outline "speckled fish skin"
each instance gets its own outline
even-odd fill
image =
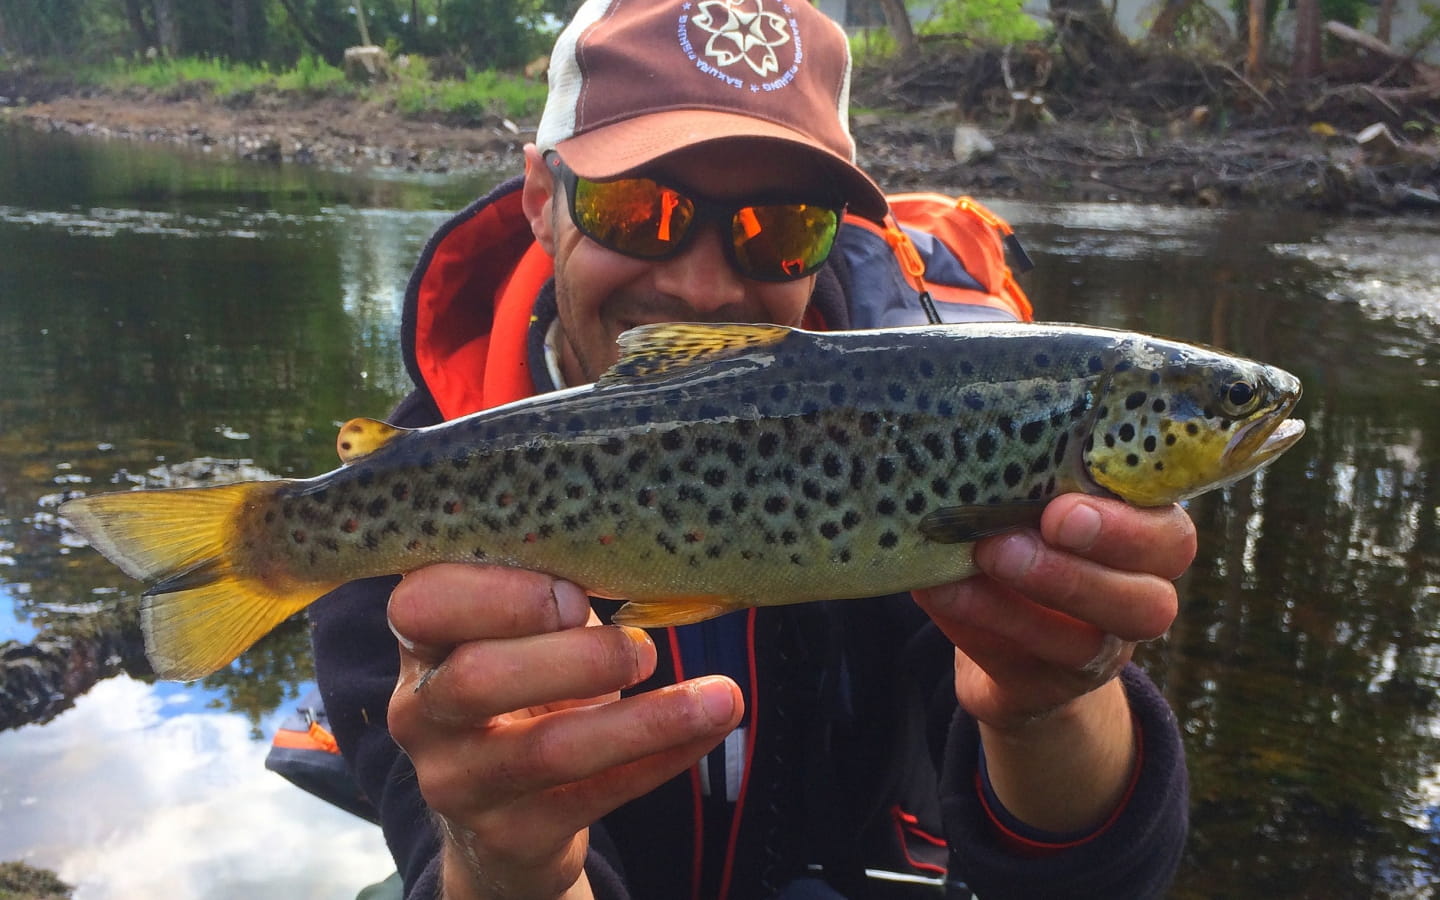
[[[1222,392],[1234,382],[1253,383],[1264,407],[1293,407],[1299,383],[1283,372],[1184,344],[1099,329],[985,325],[845,333],[788,332],[779,341],[647,374],[623,363],[595,387],[549,396],[405,435],[347,468],[293,487],[255,543],[282,557],[280,565],[338,576],[412,569],[429,561],[460,560],[535,568],[573,580],[597,595],[658,603],[636,621],[663,619],[663,603],[678,597],[717,608],[866,596],[952,581],[972,573],[971,559],[956,543],[1014,523],[999,507],[1019,503],[1028,511],[1063,491],[1127,494],[1119,479],[1102,489],[1085,463],[1157,480],[1176,445],[1203,438],[1223,444],[1243,417],[1219,409]],[[967,511],[959,532],[932,527],[946,509]],[[1203,481],[1146,501],[1165,503],[1211,486]]]
[[[974,573],[970,545],[981,536],[1037,521],[1046,500],[1067,491],[1119,497],[1138,505],[1164,505],[1242,478],[1274,459],[1303,435],[1303,422],[1288,418],[1300,395],[1300,382],[1284,371],[1218,351],[1129,332],[1060,325],[950,325],[873,331],[815,333],[768,325],[680,324],[644,326],[621,335],[620,361],[594,385],[560,391],[412,432],[367,419],[346,423],[338,442],[346,466],[312,479],[98,495],[69,502],[60,510],[100,551],[135,578],[156,582],[142,600],[142,623],[152,664],[163,678],[190,679],[222,667],[286,617],[344,581],[452,561],[518,566],[571,580],[596,595],[629,600],[615,621],[648,626],[683,624],[749,606],[881,595],[955,581]]]

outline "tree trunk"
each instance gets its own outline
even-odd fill
[[[145,19],[140,0],[124,0],[125,13],[132,32],[138,45],[138,50],[142,53],[152,47],[157,47],[158,40],[153,29]]]
[[[155,19],[155,31],[159,48],[163,54],[170,58],[179,57],[180,49],[179,23],[175,13],[174,0],[153,0],[153,7]]]
[[[1395,0],[1380,0],[1377,12],[1376,35],[1381,41],[1386,43],[1390,42],[1394,10]]]
[[[307,25],[303,18],[295,7],[293,0],[279,0],[291,21],[305,42],[315,54],[334,64],[336,61],[330,58],[327,48]]]
[[[1268,40],[1265,0],[1248,0],[1247,38],[1246,77],[1254,82],[1265,75],[1265,63]]]
[[[1128,43],[1117,27],[1110,7],[1102,0],[1049,0],[1050,17],[1057,31],[1060,46],[1070,64],[1079,72],[1083,73],[1103,62],[1108,66],[1124,66],[1124,60],[1130,56]]]
[[[1298,79],[1309,79],[1319,75],[1321,63],[1321,19],[1318,0],[1297,0],[1294,45],[1294,55],[1291,68],[1293,76]]]
[[[897,48],[902,55],[913,56],[918,52],[918,41],[903,0],[879,0],[887,24],[897,43]]]
[[[230,0],[232,43],[232,53],[235,59],[250,62],[254,61],[255,56],[250,27],[250,0]]]

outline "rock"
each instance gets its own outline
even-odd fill
[[[952,145],[952,156],[960,165],[994,157],[996,150],[995,145],[985,133],[977,126],[963,123],[955,127]]]
[[[343,68],[348,80],[361,83],[387,80],[389,76],[390,63],[388,55],[382,47],[370,45],[345,48],[343,60]]]

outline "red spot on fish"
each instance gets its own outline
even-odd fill
[[[296,530],[292,532],[292,538],[295,543],[302,544],[306,542],[306,533],[301,530]]]
[[[538,542],[538,534],[531,532],[524,535],[524,543],[531,544]]]
[[[443,508],[445,513],[451,515],[457,514],[461,510],[462,506],[461,502],[457,499],[451,499],[446,502]]]
[[[341,530],[347,533],[353,533],[358,530],[359,524],[357,520],[353,518],[346,520],[341,526]]]
[[[687,543],[696,543],[702,541],[704,537],[703,532],[697,529],[685,533],[684,538]]]
[[[599,536],[599,543],[607,546],[612,544],[615,540],[615,536],[611,534],[603,534]]]
[[[407,550],[412,552],[417,551],[421,548],[422,542],[417,539],[413,539],[407,543],[406,548]]]
[[[508,507],[514,500],[513,494],[507,492],[499,495],[497,499],[497,504],[502,507]]]

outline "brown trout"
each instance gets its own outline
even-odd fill
[[[97,495],[67,502],[60,511],[98,550],[134,578],[157,582],[143,595],[142,624],[151,661],[160,677],[192,680],[225,665],[287,617],[343,582],[448,560],[516,566],[571,580],[595,596],[629,600],[615,620],[641,626],[683,625],[743,607],[889,594],[963,579],[974,572],[970,545],[981,536],[1037,521],[1046,501],[1065,491],[1115,496],[1142,507],[1169,504],[1238,480],[1274,460],[1302,436],[1304,424],[1288,417],[1300,397],[1300,382],[1282,370],[1205,348],[1125,331],[1062,325],[952,325],[819,334],[773,325],[679,324],[644,325],[620,336],[620,361],[595,383],[499,407],[433,427],[407,430],[364,418],[345,424],[338,441],[343,467],[313,478]]]

